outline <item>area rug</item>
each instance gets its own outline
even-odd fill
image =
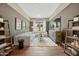
[[[48,37],[42,37],[41,39],[39,38],[35,38],[34,41],[29,45],[32,46],[43,47],[48,46],[46,47],[56,46],[58,45],[54,42]]]

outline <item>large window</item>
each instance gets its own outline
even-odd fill
[[[33,31],[36,32],[42,32],[46,31],[46,21],[34,21],[33,24]]]
[[[18,18],[15,18],[15,29],[18,30],[25,30],[26,28],[26,22]]]
[[[21,20],[17,18],[15,18],[15,29],[17,30],[21,30],[21,26],[22,24]]]
[[[43,31],[43,22],[37,22],[37,27],[38,31]]]

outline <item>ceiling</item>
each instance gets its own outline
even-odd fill
[[[18,6],[20,6],[30,18],[47,18],[51,16],[56,9],[60,4],[61,3],[18,3]]]

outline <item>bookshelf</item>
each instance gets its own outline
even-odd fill
[[[79,56],[79,20],[75,21],[73,19],[72,24],[72,28],[68,29],[70,28],[66,29],[66,31],[65,44],[64,48],[64,52],[69,55],[72,56]]]
[[[10,35],[9,23],[8,20],[2,20],[4,21],[0,21],[0,55],[3,56],[7,55],[11,52],[13,51],[13,47],[12,38]],[[0,18],[0,20],[1,20],[1,19]]]

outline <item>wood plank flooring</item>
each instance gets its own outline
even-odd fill
[[[8,55],[13,56],[66,56],[66,54],[64,52],[63,48],[62,48],[58,46],[59,47],[24,47],[23,49],[19,49],[16,47],[14,51],[10,54]]]
[[[39,42],[34,45],[36,46],[26,47],[25,45],[23,49],[18,49],[18,46],[16,46],[12,53],[8,54],[11,56],[68,56],[64,53],[64,49],[62,47],[54,45],[55,46],[46,46],[46,43],[48,43],[43,41],[45,40],[43,40],[39,41]]]
[[[56,42],[53,42],[49,37],[45,37],[39,38],[38,37],[34,38],[35,39],[31,42],[30,46],[41,46],[39,45],[44,46],[56,46],[58,45],[54,43]]]

